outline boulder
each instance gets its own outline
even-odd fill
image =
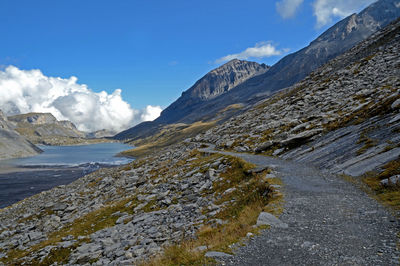
[[[267,141],[263,143],[257,147],[256,147],[254,151],[257,153],[258,153],[262,152],[266,150],[275,144],[271,141]]]
[[[221,258],[225,258],[232,257],[232,255],[222,252],[212,251],[210,251],[205,254],[205,257],[216,258],[216,259]]]
[[[272,227],[283,228],[288,228],[288,224],[284,223],[273,215],[267,212],[261,212],[257,220],[257,226],[266,225],[268,225]]]
[[[311,138],[316,135],[321,133],[322,131],[322,129],[314,129],[312,130],[306,131],[299,133],[300,134],[290,136],[286,139],[280,142],[281,145],[284,146],[295,147],[305,143],[306,142]]]
[[[399,185],[400,185],[400,175],[395,175],[388,178],[384,179],[380,181],[380,183],[382,186]]]
[[[400,106],[400,98],[398,99],[392,103],[391,108],[394,109],[398,109]]]

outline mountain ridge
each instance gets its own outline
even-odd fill
[[[323,33],[307,46],[294,53],[287,55],[271,67],[265,73],[251,77],[222,94],[204,101],[194,101],[191,99],[185,103],[183,97],[188,91],[163,111],[160,117],[154,121],[141,124],[120,133],[115,136],[116,139],[137,139],[145,137],[153,132],[159,132],[160,128],[167,124],[180,122],[187,123],[193,123],[197,121],[212,120],[215,114],[219,111],[230,105],[240,103],[246,106],[254,104],[259,101],[268,97],[276,91],[290,86],[299,81],[316,69],[336,56],[344,52],[393,20],[400,16],[400,6],[398,7],[395,0],[381,0],[370,5],[358,14],[353,14],[338,22]],[[240,110],[229,115],[231,116],[236,115]]]

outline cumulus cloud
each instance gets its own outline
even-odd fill
[[[141,115],[141,120],[144,121],[152,121],[159,117],[161,113],[162,109],[160,106],[154,106],[148,105],[144,110]]]
[[[277,12],[279,13],[281,17],[285,19],[293,17],[300,6],[303,2],[303,0],[282,0],[278,2],[277,1],[276,6]]]
[[[257,43],[254,47],[250,47],[239,53],[234,54],[230,54],[216,60],[215,63],[220,63],[232,60],[233,59],[237,59],[246,60],[250,58],[262,58],[274,56],[279,55],[286,51],[277,50],[275,46],[274,47],[271,43],[265,42],[259,42],[261,43]]]
[[[313,5],[313,13],[317,20],[317,27],[321,27],[331,22],[334,17],[343,18],[354,13],[358,11],[364,7],[376,1],[377,0],[315,0],[312,5]]]
[[[107,129],[116,132],[123,130],[143,121],[153,120],[159,116],[161,109],[159,106],[148,106],[142,110],[133,109],[129,104],[122,99],[120,89],[115,90],[111,95],[104,91],[98,93],[91,90],[84,84],[79,84],[76,77],[65,78],[55,77],[47,77],[39,70],[21,70],[13,66],[9,66],[0,72],[0,108],[8,115],[32,112],[50,112],[59,120],[71,120],[81,131],[94,131],[103,129]]]

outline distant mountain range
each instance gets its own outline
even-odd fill
[[[152,122],[145,122],[116,135],[116,139],[127,139],[134,140],[142,138],[150,134],[158,133],[166,125],[176,123],[193,123],[197,121],[214,120],[219,112],[230,105],[239,103],[246,107],[268,97],[274,92],[292,85],[304,78],[309,74],[330,60],[341,54],[400,16],[400,6],[397,0],[381,0],[370,5],[358,14],[353,14],[340,21],[326,31],[304,48],[294,53],[287,55],[274,65],[270,67],[252,62],[234,60],[208,73],[198,81],[179,98],[162,112],[159,118]],[[218,118],[223,121],[238,112],[229,112],[223,117]]]

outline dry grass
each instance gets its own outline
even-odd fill
[[[377,142],[368,137],[365,132],[364,132],[360,134],[360,137],[358,141],[357,140],[357,144],[365,144],[357,151],[357,155],[360,155],[366,152],[368,149],[373,147],[376,146]]]
[[[0,261],[8,265],[20,265],[21,263],[20,259],[34,252],[36,252],[47,246],[56,244],[64,237],[71,235],[76,238],[79,236],[87,236],[99,230],[109,227],[114,226],[116,221],[120,217],[111,215],[117,211],[131,213],[136,203],[136,199],[132,198],[127,198],[120,201],[112,203],[106,206],[85,215],[77,219],[72,223],[65,226],[59,230],[49,234],[46,240],[39,243],[26,250],[15,249],[10,251],[5,258],[0,259]],[[66,249],[55,249],[45,258],[44,262],[34,262],[35,265],[49,265],[55,262],[59,262],[67,253],[69,254],[76,246]]]
[[[365,184],[374,192],[376,199],[385,205],[395,209],[396,210],[400,210],[400,185],[393,185],[385,187],[380,184],[380,181],[386,178],[388,178],[394,175],[400,174],[400,160],[398,159],[388,163],[382,167],[383,171],[379,173],[374,172],[370,172],[365,174],[362,179]]]
[[[143,265],[210,265],[215,264],[214,260],[204,257],[205,251],[210,250],[231,253],[231,245],[241,241],[249,232],[254,233],[258,233],[260,229],[255,227],[258,216],[261,211],[268,211],[277,215],[282,211],[279,208],[282,197],[278,195],[272,199],[273,190],[267,181],[264,177],[268,171],[258,174],[251,173],[250,169],[255,167],[254,166],[242,160],[228,156],[224,156],[229,162],[230,166],[225,173],[221,174],[222,179],[214,184],[212,191],[206,193],[214,193],[219,200],[215,203],[222,204],[225,202],[230,202],[224,209],[217,214],[217,218],[226,222],[221,225],[215,225],[207,224],[201,227],[196,236],[196,239],[188,240],[182,240],[180,244],[173,245],[165,248],[164,253],[153,258],[149,261],[142,262]],[[196,154],[198,160],[191,162],[195,165],[201,165],[206,162],[215,160],[214,155],[207,157],[202,157],[201,154]],[[279,179],[267,179],[272,183],[277,184],[281,184]],[[201,251],[195,249],[200,246],[206,246],[207,250]],[[224,193],[228,188],[236,188],[230,193]]]
[[[143,157],[152,153],[160,149],[177,143],[183,140],[194,136],[211,128],[216,125],[216,121],[207,122],[203,122],[199,121],[189,125],[183,124],[175,124],[169,125],[163,128],[161,132],[153,136],[147,137],[147,138],[135,141],[131,144],[137,145],[139,146],[133,149],[120,153],[125,156],[138,157]]]

